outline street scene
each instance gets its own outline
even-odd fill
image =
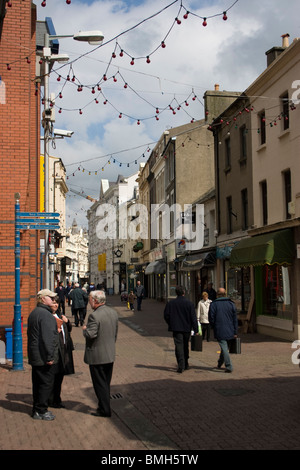
[[[112,418],[98,418],[91,415],[97,405],[87,365],[83,361],[85,343],[81,328],[73,327],[71,334],[75,348],[74,352],[75,374],[64,377],[62,389],[62,399],[66,409],[51,409],[57,419],[49,423],[32,420],[31,367],[25,363],[23,372],[10,372],[8,367],[0,367],[1,395],[0,417],[3,429],[0,440],[0,449],[13,450],[79,450],[156,451],[162,454],[166,451],[175,451],[178,455],[185,451],[216,450],[299,450],[299,366],[292,363],[292,355],[295,351],[288,342],[271,339],[262,335],[242,335],[242,354],[232,356],[234,371],[230,377],[217,367],[219,348],[217,341],[204,342],[202,352],[190,351],[190,369],[181,374],[177,373],[173,339],[163,319],[163,304],[153,300],[145,300],[142,311],[132,313],[115,295],[107,301],[116,308],[119,316],[119,329],[111,390]],[[70,317],[70,307],[66,314]]]
[[[0,166],[2,174],[0,200],[0,391],[0,451],[98,451],[101,465],[200,464],[200,451],[271,450],[299,450],[300,310],[300,189],[299,176],[300,68],[299,1],[219,0],[199,1],[185,0],[0,0]]]

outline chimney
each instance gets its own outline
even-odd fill
[[[289,39],[288,39],[290,36],[288,33],[281,36],[282,40],[282,47],[276,46],[272,48],[265,53],[267,56],[267,66],[269,66],[289,45]]]
[[[214,86],[214,90],[217,91],[219,91],[219,84],[215,84]]]
[[[287,33],[281,36],[282,38],[282,47],[285,48],[289,46],[289,39],[287,39],[291,36]]]

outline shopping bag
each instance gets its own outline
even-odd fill
[[[130,309],[130,304],[131,303],[127,302],[127,308]]]
[[[192,335],[191,338],[191,350],[194,351],[202,351],[202,335]]]
[[[238,338],[234,338],[229,341],[229,353],[234,354],[241,354],[241,339],[237,337]]]

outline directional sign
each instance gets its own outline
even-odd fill
[[[41,225],[43,224],[36,225],[32,225],[28,224],[18,225],[17,223],[16,228],[21,230],[24,229],[43,230],[57,230],[59,227],[59,225]]]
[[[41,212],[21,212],[17,215],[20,217],[59,217],[60,215],[59,213]]]
[[[29,222],[30,223],[46,223],[59,224],[60,220],[58,219],[43,219],[33,218],[23,219],[17,218],[16,220],[18,224],[25,224]]]

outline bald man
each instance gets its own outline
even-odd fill
[[[230,373],[234,370],[233,369],[229,352],[229,346],[230,340],[237,337],[238,325],[237,314],[235,304],[230,298],[226,297],[226,292],[224,288],[219,288],[217,292],[217,299],[211,303],[209,311],[209,322],[214,331],[214,335],[219,343],[221,350],[218,362],[218,369],[225,363],[225,372]]]

